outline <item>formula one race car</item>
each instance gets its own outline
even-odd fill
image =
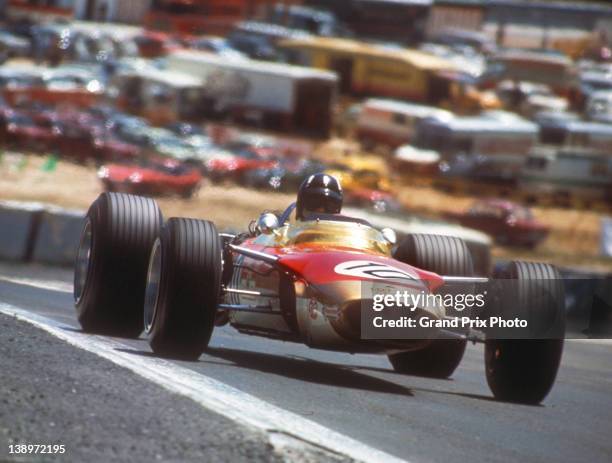
[[[159,207],[152,199],[120,193],[102,193],[88,210],[75,267],[74,295],[78,319],[84,331],[119,336],[138,337],[144,328],[153,352],[159,356],[196,360],[206,349],[214,327],[228,323],[242,333],[302,343],[310,347],[355,353],[365,352],[386,354],[396,372],[439,378],[449,377],[459,365],[468,340],[485,343],[486,378],[496,399],[537,404],[549,393],[556,376],[563,347],[563,330],[552,336],[524,339],[500,336],[487,329],[463,328],[438,328],[436,324],[422,336],[370,339],[362,336],[365,311],[372,295],[363,289],[373,283],[389,290],[407,290],[424,295],[451,292],[462,286],[471,288],[498,280],[515,283],[511,294],[503,294],[469,316],[475,321],[498,314],[502,308],[526,315],[534,325],[551,324],[564,329],[563,289],[556,269],[547,264],[512,262],[494,273],[493,278],[474,277],[470,253],[462,240],[448,236],[408,235],[398,244],[392,229],[376,230],[364,220],[341,215],[317,213],[303,220],[294,220],[294,204],[281,214],[265,212],[245,232],[237,235],[219,233],[211,221],[172,217],[164,223]],[[411,316],[436,322],[453,318],[438,307],[418,307]]]

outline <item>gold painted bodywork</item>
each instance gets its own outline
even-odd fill
[[[299,280],[293,282],[295,297],[295,316],[298,339],[312,347],[352,352],[389,352],[419,349],[428,344],[432,338],[381,341],[361,339],[359,324],[360,306],[362,300],[371,300],[373,288],[382,285],[349,278],[343,279],[341,275],[337,275],[337,280],[318,284]],[[381,232],[364,224],[328,220],[322,221],[289,222],[270,234],[261,234],[254,239],[253,244],[261,246],[264,252],[270,252],[270,248],[282,248],[283,252],[291,256],[293,251],[302,253],[322,251],[357,252],[364,256],[390,257],[392,245],[384,238]],[[292,333],[286,316],[273,314],[267,315],[237,312],[230,314],[231,323],[241,329],[261,332]],[[239,270],[232,281],[239,289],[258,290],[268,293],[281,285],[281,275],[276,269],[264,278],[266,264],[245,257],[242,263],[259,271],[254,274],[245,276]],[[240,295],[237,304],[265,304],[267,300],[258,296]],[[410,292],[429,291],[426,282],[417,280]],[[407,290],[406,286],[383,283],[387,291]],[[429,309],[429,316],[438,318],[444,316],[443,310]],[[271,310],[283,310],[277,300],[271,303]],[[431,338],[437,334],[432,330]]]
[[[267,235],[261,234],[253,242],[262,246],[285,247],[306,245],[307,246],[348,248],[390,256],[392,245],[384,239],[381,232],[371,227],[357,223],[334,221],[296,221],[286,224],[278,229],[273,234]]]

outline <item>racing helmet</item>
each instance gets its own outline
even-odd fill
[[[311,213],[316,212],[320,212],[330,214],[336,214],[340,213],[343,202],[343,196],[342,189],[338,180],[333,176],[322,173],[317,173],[310,176],[303,181],[298,192],[296,204],[296,219],[302,220]]]

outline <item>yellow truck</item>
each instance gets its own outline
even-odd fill
[[[340,92],[358,96],[380,96],[421,102],[454,110],[460,112],[476,112],[483,109],[495,109],[501,107],[499,100],[491,93],[478,91],[456,65],[448,60],[420,51],[402,48],[385,47],[355,40],[323,37],[308,37],[281,41],[279,45],[283,51],[288,61],[295,64],[333,71],[338,75]]]

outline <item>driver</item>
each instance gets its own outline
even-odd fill
[[[339,181],[334,177],[321,172],[310,176],[302,182],[298,192],[296,204],[296,216],[297,220],[307,220],[310,215],[314,213],[337,214],[341,212],[343,201],[343,193]]]

